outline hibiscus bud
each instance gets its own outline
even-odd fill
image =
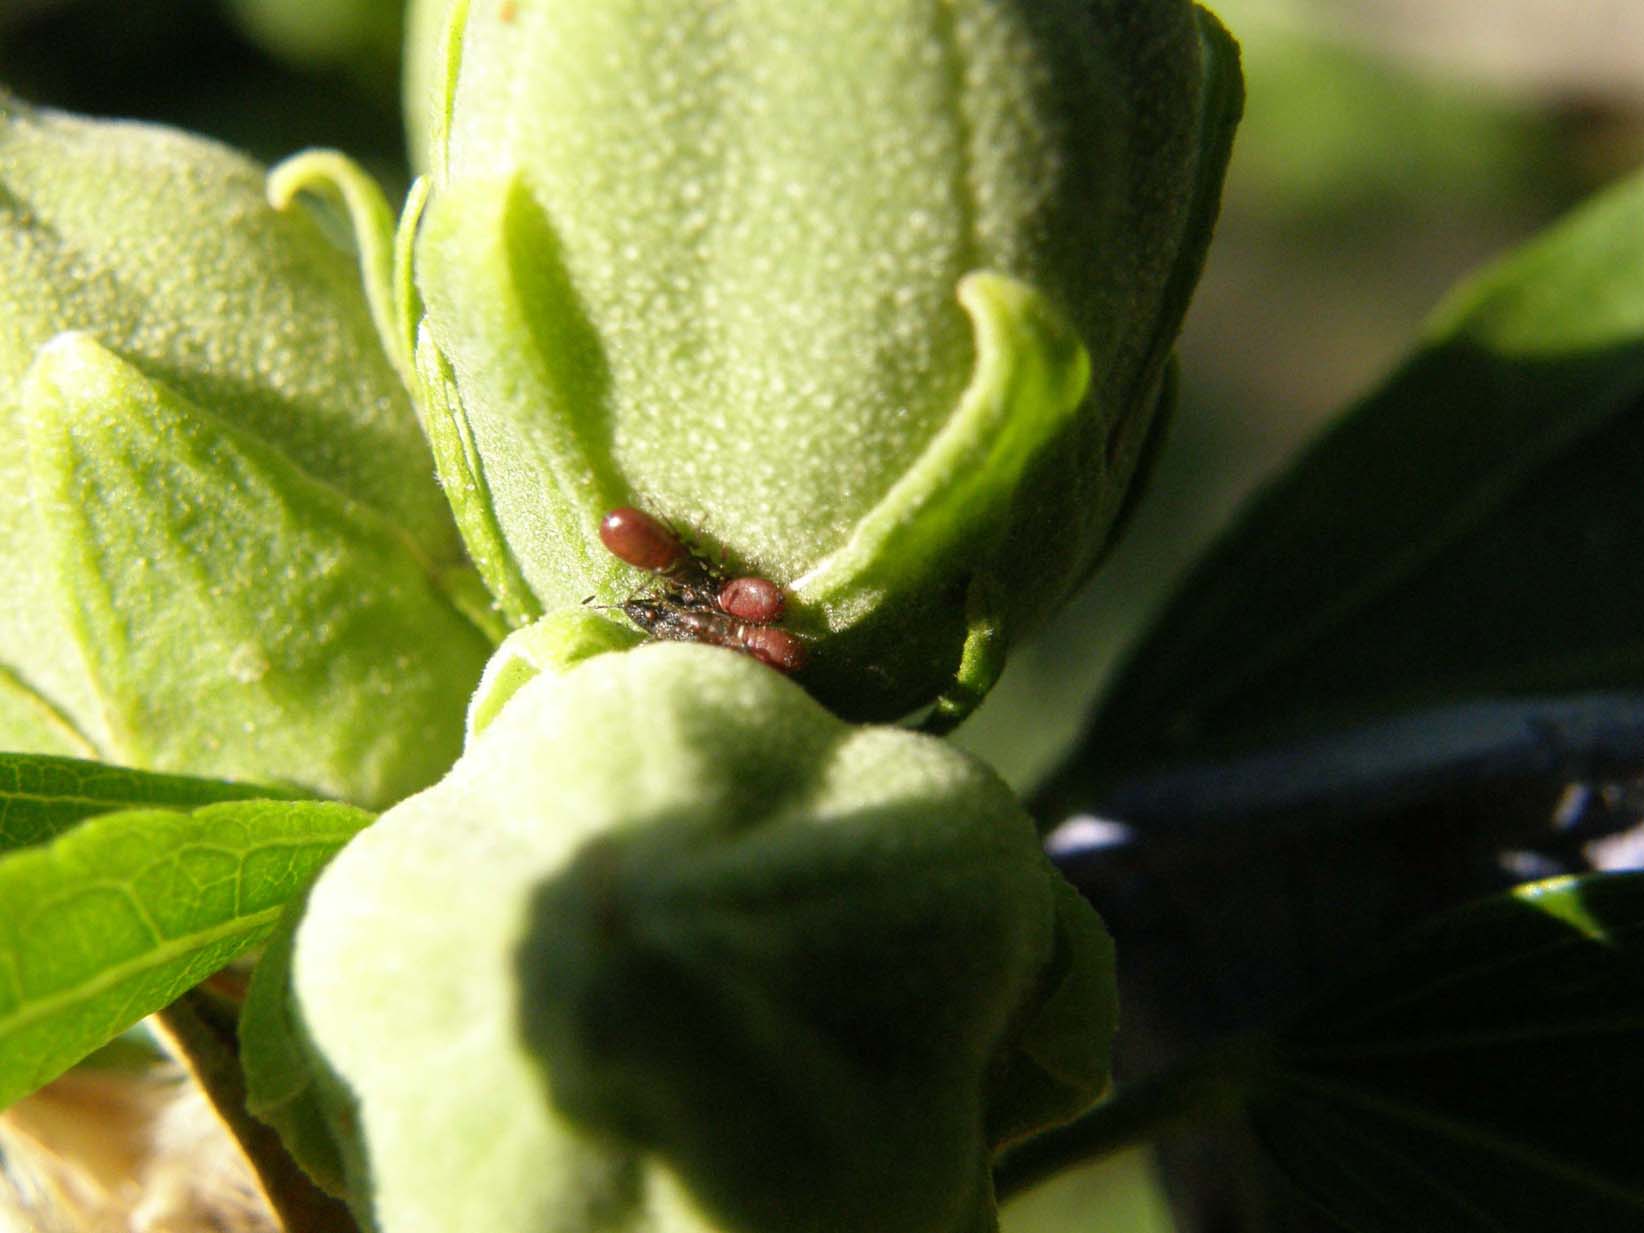
[[[518,621],[598,595],[618,603],[646,580],[602,551],[594,532],[606,510],[633,504],[686,530],[710,556],[787,587],[786,626],[810,640],[806,686],[849,717],[889,717],[943,697],[957,715],[991,685],[1009,642],[1037,624],[1087,576],[1103,553],[1169,396],[1170,351],[1208,239],[1239,100],[1236,53],[1216,22],[1186,0],[884,0],[875,4],[546,0],[456,5],[425,0],[412,22],[413,144],[428,160],[429,197],[417,225],[415,274],[423,305],[424,400],[457,425],[464,482],[484,491],[485,516],[461,521],[476,557]]]
[[[639,1227],[781,1233],[797,1228],[888,1233],[976,1233],[995,1224],[990,1165],[1003,1144],[1077,1113],[1103,1092],[1115,1018],[1111,945],[1099,921],[1040,852],[1032,823],[995,775],[942,741],[896,729],[847,727],[789,681],[747,659],[683,644],[596,655],[529,678],[501,705],[442,783],[388,811],[321,874],[296,934],[292,986],[301,1040],[322,1077],[352,1192],[383,1233],[482,1228],[494,1233]]]

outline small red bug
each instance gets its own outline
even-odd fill
[[[718,608],[738,620],[758,624],[768,624],[778,620],[783,612],[785,601],[782,589],[767,579],[753,576],[744,576],[728,580],[720,587],[716,597]]]
[[[621,560],[635,567],[658,573],[666,573],[691,555],[679,536],[660,521],[632,507],[619,507],[606,514],[599,526],[599,536],[605,547]]]
[[[669,589],[675,599],[689,606],[715,608],[739,620],[764,625],[780,619],[785,598],[780,586],[762,577],[746,576],[725,580],[665,523],[633,507],[620,507],[609,512],[600,524],[599,535],[606,548],[625,563],[666,577],[672,585]]]
[[[796,671],[808,663],[808,651],[797,637],[777,627],[742,622],[721,611],[687,606],[662,599],[634,599],[620,606],[629,619],[654,637],[665,640],[696,642],[724,647],[747,654],[772,668],[785,673]]]
[[[599,527],[600,538],[608,550],[626,563],[664,576],[671,584],[669,589],[679,601],[695,606],[716,607],[720,579],[710,566],[665,523],[633,507],[620,507],[606,514]]]
[[[783,673],[791,673],[802,669],[809,663],[809,653],[804,643],[794,635],[778,627],[768,625],[744,624],[737,627],[735,633],[744,650],[759,661]]]
[[[744,576],[726,580],[665,523],[633,507],[620,507],[609,512],[599,526],[599,537],[607,549],[625,563],[660,575],[667,581],[660,594],[632,598],[621,606],[627,617],[654,637],[667,640],[694,641],[739,650],[782,672],[796,671],[808,662],[808,651],[801,639],[772,625],[783,613],[786,598],[781,587],[762,577]]]

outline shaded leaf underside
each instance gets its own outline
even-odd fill
[[[1316,1004],[1286,1031],[1250,1107],[1259,1134],[1290,1177],[1345,1228],[1361,1233],[1568,1230],[1580,1233],[1636,1227],[1644,1220],[1644,1176],[1637,1167],[1637,1145],[1644,1136],[1644,1052],[1637,1047],[1644,1030],[1644,875],[1617,874],[1533,884],[1446,917],[1397,943],[1380,961]]]

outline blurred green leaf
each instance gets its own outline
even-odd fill
[[[283,798],[292,795],[288,790],[261,785],[152,773],[92,761],[30,754],[0,753],[0,853],[49,840],[82,820],[102,814],[145,807],[183,809],[229,800]]]
[[[403,180],[403,135],[397,104],[399,1],[390,0],[152,0],[17,0],[0,5],[0,81],[36,103],[80,113],[157,121],[218,139],[267,163],[306,145],[342,148],[367,161],[377,173]],[[293,30],[299,9],[308,29]]]
[[[1644,874],[1615,874],[1535,883],[1456,912],[1404,937],[1373,966],[1312,1007],[1284,1032],[1250,1102],[1255,1128],[1282,1167],[1341,1228],[1358,1233],[1456,1233],[1463,1231],[1596,1233],[1644,1226],[1644,1177],[1637,1154],[1644,1128]]]
[[[1068,1170],[1006,1203],[1000,1211],[1000,1233],[1095,1233],[1092,1212],[1100,1211],[1100,1233],[1173,1233],[1173,1224],[1154,1161],[1146,1149],[1135,1149],[1084,1167]]]
[[[1240,33],[1251,87],[1249,116],[1240,138],[1239,188],[1263,209],[1283,213],[1294,229],[1336,218],[1386,218],[1395,202],[1401,214],[1434,210],[1439,201],[1449,210],[1495,195],[1521,200],[1532,176],[1548,173],[1544,154],[1556,139],[1553,122],[1522,93],[1493,87],[1479,80],[1426,72],[1369,48],[1306,29],[1306,18],[1295,24],[1246,12],[1251,4],[1218,2],[1219,17]]]
[[[310,0],[225,0],[226,11],[251,39],[281,59],[298,66],[348,65],[386,89],[392,89],[393,72],[403,39],[404,7],[402,0],[330,0],[325,4],[315,4]]]
[[[52,842],[0,858],[0,1108],[32,1091],[267,936],[284,905],[371,816],[349,806],[320,802],[253,801],[211,804],[189,814],[137,809],[90,819]]]
[[[1156,763],[1218,756],[1428,705],[1482,698],[1621,689],[1644,682],[1644,575],[1635,566],[1644,550],[1644,504],[1637,499],[1637,477],[1644,472],[1644,176],[1608,193],[1460,291],[1438,315],[1421,350],[1253,503],[1182,588],[1126,667],[1087,735],[1080,776],[1101,783]]]

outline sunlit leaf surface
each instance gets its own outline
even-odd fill
[[[0,858],[0,1107],[34,1090],[151,1012],[159,1009],[268,934],[286,901],[303,887],[345,841],[370,820],[370,815],[346,805],[260,800],[212,804],[188,814],[138,809],[93,818],[49,843]]]

